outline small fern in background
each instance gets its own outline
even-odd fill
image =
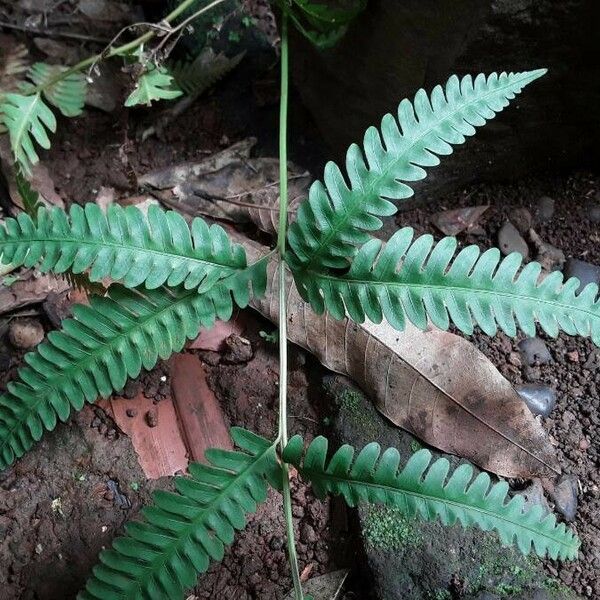
[[[235,56],[230,58],[223,54],[215,54],[211,48],[207,48],[202,51],[192,60],[180,61],[173,62],[169,67],[178,87],[188,95],[193,97],[201,95],[237,66],[243,58],[245,53],[240,53]]]
[[[411,182],[425,178],[426,172],[510,103],[522,89],[546,71],[457,78],[400,103],[397,115],[385,115],[380,127],[367,130],[362,147],[355,144],[348,150],[345,175],[333,162],[326,166],[323,182],[315,182],[287,231],[286,119],[280,122],[281,215],[276,250],[249,265],[244,247],[233,242],[224,229],[198,218],[188,224],[178,213],[151,207],[146,216],[136,208],[111,205],[104,214],[96,205],[47,210],[23,180],[18,182],[26,211],[0,224],[0,261],[109,284],[108,293],[90,297],[90,305],[74,307],[73,314],[32,353],[0,399],[0,468],[7,468],[47,432],[88,403],[122,390],[128,380],[179,350],[203,328],[231,317],[234,309],[265,293],[267,261],[278,257],[281,377],[285,378],[287,360],[285,267],[289,268],[305,301],[317,312],[329,311],[336,318],[384,320],[402,331],[407,320],[423,328],[430,321],[447,330],[451,322],[469,334],[477,324],[491,336],[499,327],[513,337],[519,328],[531,335],[537,322],[552,336],[562,331],[589,336],[600,346],[600,305],[597,286],[591,284],[578,292],[579,282],[552,274],[541,280],[539,263],[521,266],[521,257],[512,255],[500,261],[499,252],[468,247],[456,254],[457,240],[448,237],[434,245],[431,235],[414,238],[410,227],[398,231],[386,245],[371,236],[396,209],[395,202],[412,196]],[[100,599],[182,598],[213,560],[217,562],[272,486],[282,493],[295,600],[304,599],[295,552],[288,467],[294,466],[320,496],[339,494],[351,507],[362,501],[388,505],[411,517],[496,531],[504,544],[515,544],[522,552],[566,559],[577,557],[578,538],[537,505],[526,510],[521,496],[507,498],[508,485],[461,465],[451,474],[446,459],[432,461],[430,452],[420,449],[404,462],[397,451],[369,444],[356,455],[351,447],[343,446],[328,457],[328,441],[319,437],[306,448],[300,436],[287,440],[286,386],[280,386],[280,434],[272,441],[234,427],[230,433],[239,451],[208,450],[205,464],[190,464],[189,476],[175,478],[176,493],[156,492],[153,505],[100,555],[100,561],[79,597],[83,600]],[[28,71],[29,87],[3,95],[1,110],[16,158],[25,172],[38,160],[35,143],[46,149],[57,122],[46,101],[67,117],[80,113],[86,88],[74,72],[37,63]],[[340,13],[310,0],[282,4],[282,109],[286,109],[288,81],[288,20],[297,25],[309,39],[321,36],[336,38],[365,5],[361,0]],[[198,62],[168,70],[150,62],[125,104],[131,106],[179,96],[182,89],[192,96],[204,86]],[[187,9],[194,0],[186,0],[180,6]]]
[[[150,64],[141,75],[135,84],[135,88],[130,94],[125,101],[125,106],[130,107],[141,104],[150,106],[153,101],[164,100],[170,100],[181,96],[183,92],[177,88],[173,76],[169,73],[165,67]]]

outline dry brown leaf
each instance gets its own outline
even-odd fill
[[[288,339],[310,351],[327,368],[350,377],[370,396],[378,409],[393,422],[437,449],[464,457],[483,468],[505,477],[550,476],[560,472],[553,450],[541,425],[528,410],[514,389],[485,356],[464,338],[433,328],[424,332],[412,327],[398,333],[386,323],[376,325],[371,323],[357,324],[347,319],[338,322],[327,315],[318,316],[303,302],[288,275]],[[278,321],[278,299],[275,266],[270,265],[268,295],[252,303],[255,308],[274,323]],[[251,261],[267,250],[246,239],[245,244]]]
[[[41,163],[38,163],[32,166],[32,173],[29,182],[33,190],[39,194],[41,202],[47,207],[56,206],[65,209],[65,204],[61,197],[56,191],[53,179],[52,179],[46,166]],[[6,178],[9,183],[9,194],[12,201],[17,207],[23,210],[23,204],[15,182],[15,171],[14,160],[8,136],[2,136],[0,139],[0,167]]]
[[[188,163],[154,171],[141,177],[137,184],[164,191],[158,195],[164,203],[191,216],[204,215],[239,223],[252,222],[265,232],[276,233],[278,218],[279,179],[279,160],[272,158],[250,158],[250,152],[256,141],[251,137],[196,163]],[[306,197],[311,179],[306,171],[290,163],[289,168],[289,207],[292,220],[299,203]]]
[[[25,280],[19,280],[8,287],[0,284],[0,314],[6,313],[26,306],[44,301],[51,292],[60,293],[69,288],[69,284],[63,278],[56,278],[46,275],[42,275],[38,277],[31,277]]]
[[[476,229],[481,218],[490,206],[488,205],[476,206],[447,210],[436,213],[431,217],[431,221],[440,231],[446,235],[454,236],[464,231],[470,231]]]
[[[28,52],[26,46],[20,43],[15,44],[14,38],[10,36],[0,35],[0,95],[9,92],[17,91],[19,82],[24,79],[24,74],[28,68]]]
[[[340,593],[343,585],[348,575],[348,570],[342,569],[315,577],[307,581],[303,586],[304,593],[312,596],[314,600],[336,600],[340,597]],[[285,596],[284,600],[293,600],[294,595],[293,591]]]

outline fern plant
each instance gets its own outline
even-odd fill
[[[345,173],[332,162],[326,166],[323,182],[316,181],[287,231],[287,173],[288,23],[294,12],[285,3],[282,21],[280,152],[280,216],[276,250],[249,265],[243,246],[233,243],[224,229],[196,218],[189,225],[178,213],[153,207],[145,215],[135,208],[112,206],[104,213],[93,203],[67,211],[36,206],[37,198],[21,183],[27,211],[0,224],[0,261],[39,269],[43,272],[85,274],[93,281],[111,282],[107,294],[91,297],[89,306],[75,306],[72,317],[25,359],[26,364],[0,400],[0,468],[7,468],[44,434],[86,403],[122,390],[127,380],[177,351],[203,327],[210,327],[216,318],[228,320],[234,309],[265,293],[267,261],[278,261],[280,388],[279,435],[272,441],[235,427],[230,433],[239,451],[208,450],[205,464],[190,464],[188,476],[175,478],[176,493],[156,492],[153,502],[100,557],[80,599],[181,598],[212,561],[218,561],[246,519],[266,497],[269,484],[283,494],[289,558],[296,600],[304,598],[295,551],[288,466],[293,465],[319,495],[338,494],[352,506],[360,502],[386,503],[415,518],[496,531],[503,544],[516,544],[521,551],[570,560],[578,555],[579,539],[538,506],[526,509],[522,497],[507,498],[508,486],[464,465],[451,472],[445,458],[432,462],[430,452],[421,449],[405,462],[394,448],[382,452],[375,442],[358,452],[344,445],[328,457],[328,441],[319,437],[305,449],[300,437],[287,438],[287,327],[285,271],[289,268],[304,299],[317,312],[328,311],[334,317],[388,322],[401,332],[407,320],[422,328],[430,322],[446,330],[451,322],[467,334],[477,325],[490,336],[499,328],[514,337],[518,328],[531,335],[538,323],[551,336],[560,330],[589,337],[600,346],[600,300],[594,283],[577,292],[580,282],[554,273],[542,279],[539,263],[522,266],[519,254],[501,260],[497,250],[480,251],[472,245],[456,253],[457,241],[448,237],[435,244],[429,235],[414,239],[411,228],[402,229],[385,244],[369,235],[382,226],[381,218],[395,213],[395,202],[413,194],[409,184],[426,176],[426,172],[510,103],[512,98],[546,71],[458,78],[400,103],[397,116],[385,115],[379,129],[369,128],[362,147],[354,145],[348,150]],[[67,92],[50,95],[46,88],[25,99],[40,112],[35,131],[12,124],[13,134],[23,129],[21,145],[28,163],[34,162],[29,135],[46,142],[44,126],[54,125],[52,113],[39,100],[42,94],[59,107]],[[9,106],[23,100],[7,95],[8,118],[25,120]],[[324,16],[298,0],[294,6],[306,9],[312,23]],[[138,98],[161,94],[167,87],[157,83],[153,93],[138,91]]]

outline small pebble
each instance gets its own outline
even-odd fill
[[[543,507],[546,514],[551,513],[551,510],[545,497],[543,487],[540,480],[536,478],[532,482],[527,488],[519,493],[525,498],[525,508],[528,509],[535,505],[540,505]]]
[[[507,221],[500,230],[498,234],[498,244],[501,251],[504,255],[508,255],[514,252],[520,253],[524,259],[527,259],[529,255],[529,249],[527,244],[517,229],[512,223]]]
[[[566,356],[570,362],[577,363],[579,362],[579,354],[577,350],[573,350],[575,351],[568,352],[567,351]]]
[[[587,217],[591,222],[596,224],[600,223],[600,203],[591,203],[587,208]]]
[[[550,220],[554,216],[555,208],[555,200],[547,196],[542,196],[538,201],[535,213],[537,223],[542,223]]]
[[[223,362],[230,364],[238,364],[245,363],[252,359],[253,353],[251,342],[245,338],[235,334],[229,335],[224,342],[226,350],[222,358]]]
[[[557,397],[556,391],[547,385],[541,384],[527,384],[525,385],[516,386],[516,390],[532,413],[537,416],[548,417],[556,405]]]
[[[126,411],[126,415],[131,418],[135,417],[137,414],[137,410],[132,408],[128,408]]]
[[[572,521],[575,517],[577,509],[578,499],[578,486],[577,477],[573,475],[562,475],[560,479],[551,495],[554,502],[556,510],[562,514],[566,521]]]
[[[145,414],[145,420],[147,425],[152,428],[157,426],[158,424],[158,415],[156,411],[157,410],[148,410]]]
[[[547,364],[552,362],[552,357],[544,341],[539,338],[536,337],[532,338],[525,338],[519,342],[518,347],[524,360],[524,363],[530,366]]]
[[[523,207],[518,207],[510,212],[509,217],[510,222],[515,226],[519,233],[524,234],[529,231],[532,225],[532,217],[530,211]]]
[[[45,333],[43,328],[39,321],[32,319],[27,319],[16,319],[12,321],[9,330],[9,342],[15,347],[21,349],[30,349],[36,347],[44,338]]]
[[[600,267],[596,265],[583,261],[577,259],[569,258],[566,262],[563,273],[566,280],[571,277],[577,277],[581,284],[580,288],[590,283],[595,283],[600,285]]]

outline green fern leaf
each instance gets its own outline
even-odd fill
[[[400,455],[396,449],[390,448],[380,455],[381,448],[376,442],[365,446],[355,459],[353,447],[346,445],[340,447],[327,463],[328,441],[322,437],[316,438],[309,446],[303,459],[303,439],[299,436],[293,436],[283,453],[284,460],[294,465],[302,476],[310,481],[317,495],[322,497],[329,493],[341,495],[351,507],[364,500],[396,507],[410,517],[419,517],[425,520],[439,519],[445,525],[453,525],[459,522],[463,527],[476,526],[485,531],[496,530],[505,546],[514,543],[527,555],[533,548],[540,557],[546,554],[553,558],[576,558],[578,551],[579,539],[562,524],[557,525],[554,515],[545,515],[542,507],[537,505],[525,511],[523,496],[516,496],[506,503],[508,484],[503,481],[490,486],[490,476],[481,472],[473,481],[473,468],[466,463],[456,468],[448,480],[450,464],[444,457],[431,463],[431,452],[422,449],[413,455],[399,473]]]
[[[30,267],[38,264],[42,272],[62,273],[69,270],[76,274],[91,269],[90,281],[99,281],[105,278],[123,282],[124,287],[133,288],[143,284],[147,289],[154,289],[166,284],[170,287],[182,285],[187,289],[197,288],[199,292],[205,292],[217,282],[226,280],[238,303],[243,306],[249,301],[248,283],[252,281],[256,295],[264,293],[266,278],[264,261],[248,269],[245,251],[241,245],[232,243],[223,228],[217,225],[208,226],[201,218],[194,219],[190,228],[180,214],[151,206],[146,217],[136,207],[130,206],[124,209],[116,204],[109,205],[106,215],[95,203],[87,203],[84,208],[74,204],[68,214],[57,207],[39,210],[36,221],[24,214],[6,220],[0,227],[0,255],[3,262]]]
[[[502,260],[497,247],[481,253],[477,246],[467,246],[456,255],[457,240],[449,236],[435,244],[431,235],[423,235],[413,240],[413,229],[403,228],[391,237],[383,249],[381,241],[373,239],[360,248],[347,274],[336,275],[310,270],[301,270],[295,273],[298,290],[319,315],[327,310],[338,320],[347,315],[356,322],[364,322],[365,318],[378,323],[384,318],[395,328],[403,330],[406,318],[420,329],[425,329],[429,318],[438,328],[447,329],[452,321],[463,333],[471,334],[476,323],[487,335],[495,335],[498,325],[508,336],[515,337],[518,325],[528,336],[535,336],[537,321],[545,332],[554,337],[562,330],[571,335],[590,336],[596,345],[600,345],[600,302],[597,285],[592,283],[579,292],[580,281],[573,277],[564,283],[561,272],[554,272],[541,279],[541,264],[532,262],[521,269],[522,256],[515,252]]]
[[[47,341],[25,356],[26,365],[19,370],[19,379],[8,384],[8,392],[0,398],[0,471],[28,451],[46,430],[54,430],[58,420],[66,421],[72,409],[80,410],[86,401],[93,402],[123,388],[128,378],[138,376],[142,369],[152,369],[159,358],[164,359],[183,348],[185,341],[195,337],[201,327],[212,327],[216,318],[227,320],[232,317],[233,307],[231,294],[218,284],[205,294],[183,288],[150,290],[143,293],[118,286],[112,286],[107,297],[91,297],[90,306],[76,305],[73,309],[74,318],[65,320],[61,331],[48,333]]]
[[[318,181],[311,186],[308,200],[300,206],[296,222],[290,226],[288,238],[292,252],[287,259],[298,268],[316,265],[337,268],[347,267],[349,258],[356,254],[356,247],[369,239],[368,231],[377,230],[383,225],[379,217],[394,215],[397,207],[390,201],[409,198],[414,192],[407,183],[423,179],[426,175],[425,168],[439,165],[438,155],[452,154],[452,145],[461,144],[489,119],[508,105],[510,100],[527,85],[544,74],[546,69],[536,71],[475,77],[465,76],[461,81],[455,76],[451,77],[444,88],[437,86],[429,98],[424,90],[417,92],[413,103],[406,99],[399,104],[397,120],[390,113],[383,117],[380,132],[374,126],[368,129],[364,138],[364,153],[356,143],[349,148],[346,160],[348,182],[337,165],[329,162],[325,169],[324,184]]]
[[[39,158],[34,145],[34,140],[44,149],[50,149],[50,142],[47,131],[56,132],[56,118],[50,109],[44,102],[40,92],[30,95],[11,93],[5,95],[0,106],[0,115],[9,134],[12,150],[16,160],[21,167],[25,174],[30,174],[32,165],[38,162]]]
[[[32,65],[27,75],[35,86],[43,87],[43,95],[53,105],[66,117],[75,117],[82,113],[86,98],[87,84],[84,76],[80,73],[71,73],[53,83],[52,81],[61,77],[61,74],[68,70],[65,66],[51,65],[39,62]],[[23,91],[27,91],[27,86],[24,86]]]
[[[189,465],[190,477],[175,477],[176,494],[157,490],[154,495],[154,505],[142,510],[144,520],[126,524],[126,536],[117,538],[110,549],[101,552],[99,565],[95,567],[85,589],[78,596],[79,600],[113,600],[156,598],[182,599],[185,590],[195,586],[198,574],[206,571],[212,560],[222,560],[225,547],[233,542],[235,531],[243,529],[246,524],[246,514],[255,512],[258,504],[267,499],[267,481],[279,489],[282,475],[273,443],[243,429],[233,428],[230,434],[241,451],[228,451],[210,448],[205,455],[209,465],[193,463]]]
[[[134,89],[125,101],[125,107],[131,107],[137,105],[144,104],[149,106],[153,101],[164,100],[170,100],[180,96],[184,93],[177,88],[173,77],[164,66],[157,67],[152,65],[139,77]]]

